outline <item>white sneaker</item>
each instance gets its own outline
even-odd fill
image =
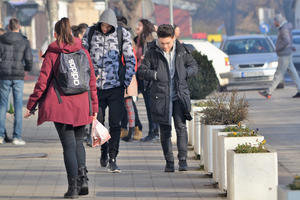
[[[14,145],[25,145],[26,143],[24,140],[16,138],[14,138],[12,142]]]
[[[4,144],[5,143],[4,138],[5,137],[0,137],[0,144]]]

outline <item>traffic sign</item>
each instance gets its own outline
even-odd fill
[[[261,24],[260,24],[259,28],[262,34],[263,33],[268,33],[270,30],[269,24],[263,23]]]

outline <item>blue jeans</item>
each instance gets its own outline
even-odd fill
[[[7,104],[8,106],[9,96],[10,90],[12,89],[14,109],[14,127],[13,138],[21,138],[22,133],[23,105],[23,98],[24,80],[0,80],[0,137],[4,137],[6,120]]]

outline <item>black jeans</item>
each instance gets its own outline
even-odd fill
[[[86,157],[85,148],[83,144],[83,142],[85,134],[85,126],[82,126],[74,127],[70,125],[54,122],[54,124],[58,133],[63,149],[64,161],[66,170],[69,177],[77,177],[78,173],[78,168],[81,167],[85,167],[86,165]]]
[[[124,103],[124,89],[121,87],[116,87],[118,88],[114,88],[105,90],[98,90],[97,95],[98,93],[99,108],[99,112],[97,117],[98,121],[104,124],[105,116],[105,111],[108,105],[109,109],[109,130],[111,137],[111,139],[106,143],[101,146],[101,152],[105,154],[109,153],[109,157],[112,158],[116,158],[118,154],[119,150],[120,135],[121,125],[121,119],[123,115]]]
[[[186,160],[187,158],[187,138],[188,138],[187,134],[186,119],[185,120],[183,109],[179,101],[177,100],[178,101],[173,101],[173,110],[172,114],[174,121],[176,132],[177,138],[178,158],[180,160]],[[174,158],[172,149],[171,134],[171,125],[160,124],[160,133],[161,143],[164,155],[166,161],[170,161],[173,162]]]
[[[154,122],[153,122],[151,114],[151,110],[150,95],[150,90],[145,90],[142,92],[146,108],[147,115],[149,127],[149,131],[148,135],[154,134],[158,135],[159,124]]]

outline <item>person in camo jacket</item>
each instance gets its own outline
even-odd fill
[[[99,108],[98,120],[102,123],[104,123],[105,115],[105,109],[109,106],[109,123],[111,138],[109,141],[101,146],[101,151],[100,164],[102,167],[106,167],[109,161],[109,166],[108,168],[109,172],[117,173],[121,172],[116,163],[116,158],[118,154],[119,148],[121,124],[122,113],[124,104],[124,90],[128,87],[135,72],[134,68],[135,66],[135,59],[131,39],[131,34],[124,28],[122,28],[123,41],[122,50],[123,55],[126,65],[126,71],[124,83],[122,86],[118,73],[119,67],[124,67],[119,64],[119,50],[117,32],[117,19],[113,9],[107,9],[101,14],[99,22],[95,25],[88,28],[82,40],[82,43],[85,48],[89,50],[95,70],[96,77],[98,77],[97,81],[97,85]],[[94,30],[93,34],[89,41],[89,31]]]

